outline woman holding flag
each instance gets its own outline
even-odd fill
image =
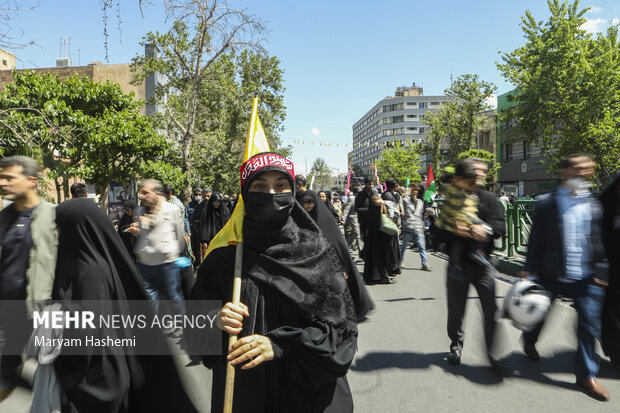
[[[222,300],[227,303],[218,315],[218,325],[226,333],[241,337],[229,348],[222,342],[223,356],[203,356],[203,364],[213,369],[212,412],[220,412],[223,408],[226,365],[230,361],[235,367],[233,412],[353,412],[353,402],[346,375],[357,348],[357,330],[355,309],[338,255],[328,240],[322,236],[316,224],[294,199],[294,168],[290,161],[275,153],[258,153],[241,166],[241,188],[245,211],[243,222],[243,256],[240,304],[234,304],[232,299],[235,246],[230,245],[210,251],[199,270],[197,281],[192,293],[194,299]]]

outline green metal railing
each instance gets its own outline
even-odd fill
[[[508,258],[516,255],[523,256],[527,255],[527,246],[531,230],[533,215],[536,203],[536,200],[529,200],[523,199],[516,201],[514,205],[510,204],[506,205],[502,204],[504,212],[506,227],[506,234],[495,242],[494,250],[498,252],[504,252]],[[441,207],[443,203],[444,199],[436,199],[435,202],[437,203],[436,214],[439,215],[441,211]]]
[[[517,200],[514,205],[505,206],[505,212],[507,227],[506,235],[501,238],[506,238],[507,248],[499,251],[506,251],[506,254],[509,258],[515,254],[522,255],[527,255],[527,246],[531,229],[534,209],[536,202],[535,200]]]

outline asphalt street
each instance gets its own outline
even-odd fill
[[[376,304],[376,310],[360,325],[359,350],[348,376],[357,412],[620,412],[620,373],[603,358],[598,380],[611,392],[611,401],[604,403],[590,398],[575,388],[573,370],[576,341],[575,332],[576,314],[567,302],[555,302],[537,346],[542,358],[538,363],[527,360],[521,351],[520,332],[505,320],[500,321],[498,357],[505,370],[501,376],[490,368],[485,356],[480,305],[474,289],[470,289],[470,295],[464,323],[466,335],[461,366],[453,366],[446,361],[449,344],[446,328],[445,271],[447,262],[439,256],[431,255],[428,260],[433,272],[420,271],[420,255],[408,249],[403,273],[397,277],[397,284],[370,286],[370,292]],[[177,357],[186,388],[201,411],[209,412],[211,373],[201,365],[188,366],[189,358]],[[29,411],[31,395],[27,390],[16,390],[0,404],[0,413],[20,413]],[[500,306],[509,287],[510,277],[498,274],[497,299]]]

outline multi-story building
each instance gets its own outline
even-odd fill
[[[16,59],[15,56],[16,55],[11,52],[7,51],[3,49],[0,49],[0,70],[10,70],[15,68]]]
[[[141,84],[135,85],[131,83],[133,76],[129,63],[113,64],[103,64],[97,61],[84,66],[70,66],[71,58],[57,58],[56,67],[20,69],[16,72],[29,72],[51,74],[57,76],[62,80],[70,77],[76,74],[81,77],[86,77],[90,79],[94,82],[104,82],[108,80],[118,84],[125,93],[134,92],[134,99],[146,101],[154,95],[156,86],[160,84],[160,80],[157,76],[149,75]],[[0,91],[7,84],[12,82],[12,71],[3,69],[13,69],[15,66],[15,55],[0,49]],[[141,110],[142,114],[151,115],[160,109],[153,105],[145,104]],[[147,56],[151,56],[158,52],[153,46],[147,44],[145,47],[145,52]],[[9,67],[3,65],[4,61],[7,61]],[[10,59],[12,55],[12,68]]]
[[[514,193],[520,198],[528,195],[544,193],[552,191],[556,184],[556,177],[547,173],[545,162],[547,158],[542,155],[540,148],[536,145],[530,145],[524,136],[520,136],[510,131],[517,125],[515,121],[500,121],[498,125],[498,158],[501,164],[498,179],[501,189],[508,193]],[[501,113],[519,103],[508,101],[508,97],[515,91],[511,91],[498,96],[498,113],[501,120]]]
[[[414,84],[410,87],[398,87],[393,97],[389,96],[380,101],[353,125],[353,140],[352,165],[359,165],[363,171],[370,173],[369,166],[373,165],[381,155],[383,151],[389,144],[398,140],[404,143],[409,140],[416,142],[425,142],[425,130],[427,126],[424,122],[424,116],[429,112],[434,112],[441,108],[443,103],[451,99],[446,96],[423,96],[423,89]],[[423,161],[422,167],[427,168]]]

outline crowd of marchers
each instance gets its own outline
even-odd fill
[[[498,341],[497,314],[503,314],[523,331],[523,355],[533,361],[541,360],[536,343],[552,301],[559,296],[573,299],[578,316],[575,368],[576,386],[595,399],[609,400],[609,394],[596,379],[600,360],[594,343],[598,340],[611,362],[620,367],[620,177],[608,186],[598,199],[591,196],[590,185],[596,162],[589,155],[579,154],[565,158],[559,168],[561,179],[555,191],[538,199],[530,236],[527,259],[520,277],[500,306],[496,301],[495,287],[497,271],[492,253],[494,240],[506,234],[503,201],[484,189],[489,166],[479,158],[460,160],[451,175],[443,177],[441,208],[423,194],[431,182],[412,182],[406,189],[390,178],[382,189],[369,180],[345,194],[308,190],[303,175],[295,175],[293,163],[275,153],[259,153],[240,167],[240,199],[196,187],[187,204],[177,199],[175,188],[147,178],[140,183],[136,201],[126,201],[121,218],[115,223],[88,197],[84,184],[76,184],[70,189],[74,198],[55,206],[42,199],[36,190],[41,167],[32,159],[21,156],[0,159],[0,188],[5,199],[12,202],[0,212],[0,299],[24,302],[21,312],[1,315],[0,401],[18,385],[33,389],[32,412],[143,412],[198,411],[182,384],[173,357],[118,353],[106,348],[92,348],[83,356],[64,355],[62,350],[26,354],[39,362],[33,382],[21,374],[24,357],[9,349],[29,348],[30,336],[12,331],[2,319],[8,316],[28,324],[32,305],[54,299],[68,306],[82,299],[108,303],[121,313],[127,300],[150,300],[154,313],[170,310],[184,315],[188,300],[219,300],[223,304],[216,316],[218,326],[223,332],[220,355],[203,355],[194,331],[173,330],[165,333],[192,356],[213,371],[212,411],[223,410],[227,364],[235,366],[234,412],[302,412],[353,411],[353,399],[346,375],[357,351],[358,323],[371,316],[374,306],[367,289],[397,282],[407,250],[418,249],[421,271],[431,271],[428,254],[431,250],[448,257],[446,280],[448,349],[445,362],[460,365],[464,346],[463,320],[470,284],[477,290],[483,312],[483,328],[489,363],[497,374],[503,374],[502,362],[493,355],[494,344]],[[243,244],[224,243],[214,248],[216,237],[234,216],[241,217]],[[240,304],[233,301],[233,274],[238,263],[242,276]],[[163,310],[158,304],[163,297],[175,308]],[[228,335],[240,337],[229,349]],[[151,340],[166,340],[163,333],[152,336]],[[242,248],[243,262],[238,261],[237,248]],[[118,334],[132,336],[131,327]]]
[[[516,201],[514,194],[500,193],[500,198],[485,189],[488,167],[483,159],[471,158],[458,162],[453,172],[442,177],[442,204],[440,208],[428,197],[423,196],[429,182],[412,182],[406,190],[391,179],[387,179],[384,192],[368,178],[363,188],[354,188],[341,210],[339,199],[330,200],[329,193],[318,197],[336,221],[343,225],[348,246],[364,263],[363,277],[367,285],[396,283],[406,249],[416,247],[420,255],[422,271],[430,271],[426,252],[430,250],[449,256],[446,278],[446,292],[448,308],[447,330],[450,342],[447,362],[460,365],[464,343],[463,320],[470,283],[476,289],[482,306],[484,335],[489,363],[499,375],[506,370],[493,355],[498,333],[496,327],[498,313],[510,319],[523,331],[522,344],[525,357],[533,362],[541,359],[535,346],[551,304],[558,296],[571,299],[578,314],[577,337],[578,345],[574,368],[577,388],[596,399],[606,401],[610,398],[609,392],[596,380],[600,361],[595,348],[597,339],[613,364],[620,368],[620,277],[619,270],[620,234],[619,177],[609,185],[597,200],[591,190],[596,163],[589,154],[574,154],[563,159],[559,167],[560,180],[554,192],[538,197],[529,239],[527,259],[520,274],[521,280],[514,284],[498,312],[495,289],[496,268],[498,261],[492,256],[494,240],[506,235],[505,208]],[[298,201],[313,216],[321,215],[315,209],[318,202],[316,194],[305,189],[303,176],[297,176]]]

